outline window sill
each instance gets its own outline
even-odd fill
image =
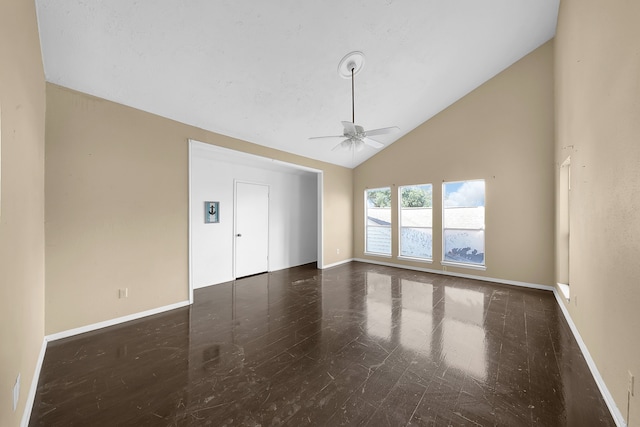
[[[570,300],[570,289],[569,284],[559,283],[557,283],[558,286],[560,290],[567,302],[571,301]]]
[[[432,259],[421,258],[404,256],[398,256],[397,258],[398,260],[416,262],[430,264],[434,263]]]
[[[392,258],[392,255],[390,254],[384,254],[376,253],[364,252],[364,255],[368,256],[372,256],[386,258]]]
[[[447,266],[461,268],[465,268],[469,269],[485,271],[487,266],[483,265],[476,265],[472,264],[458,263],[447,261],[442,261],[440,262],[442,266]]]

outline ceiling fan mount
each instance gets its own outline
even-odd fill
[[[351,79],[352,87],[352,122],[342,121],[343,129],[343,135],[312,137],[308,139],[343,138],[347,138],[335,146],[332,151],[340,149],[346,150],[361,151],[366,145],[376,149],[382,148],[384,144],[369,137],[380,135],[396,132],[400,129],[396,126],[370,130],[365,130],[362,126],[355,124],[355,88],[354,77],[363,69],[365,62],[365,57],[363,53],[358,51],[354,51],[343,57],[338,66],[338,74],[345,79]]]
[[[364,68],[365,62],[365,57],[363,53],[359,51],[355,51],[350,53],[343,57],[338,66],[338,73],[342,78],[346,79],[350,79],[354,76],[358,74]]]

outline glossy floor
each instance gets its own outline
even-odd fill
[[[30,425],[59,426],[131,426],[320,425],[549,426],[614,426],[611,417],[552,293],[359,263],[352,263],[323,271],[303,266],[197,290],[192,306],[48,344]]]

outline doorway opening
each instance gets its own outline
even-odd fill
[[[227,282],[251,273],[242,273],[242,266],[236,266],[236,244],[246,236],[241,230],[236,231],[236,182],[267,184],[269,188],[268,220],[269,224],[268,247],[269,257],[267,266],[263,271],[274,271],[314,262],[323,269],[323,171],[225,148],[189,139],[189,214],[188,218],[189,248],[189,278],[188,282],[189,300],[193,303],[193,289]],[[205,222],[203,203],[216,200],[218,212],[218,222]]]

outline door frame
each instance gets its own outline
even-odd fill
[[[233,219],[234,217],[232,240],[232,273],[234,280],[238,278],[237,271],[237,252],[236,254],[237,246],[237,203],[237,185],[241,184],[258,185],[267,187],[268,200],[267,201],[267,225],[267,272],[271,272],[270,263],[270,218],[271,202],[269,197],[271,189],[269,184],[235,179],[233,181],[234,212]]]

